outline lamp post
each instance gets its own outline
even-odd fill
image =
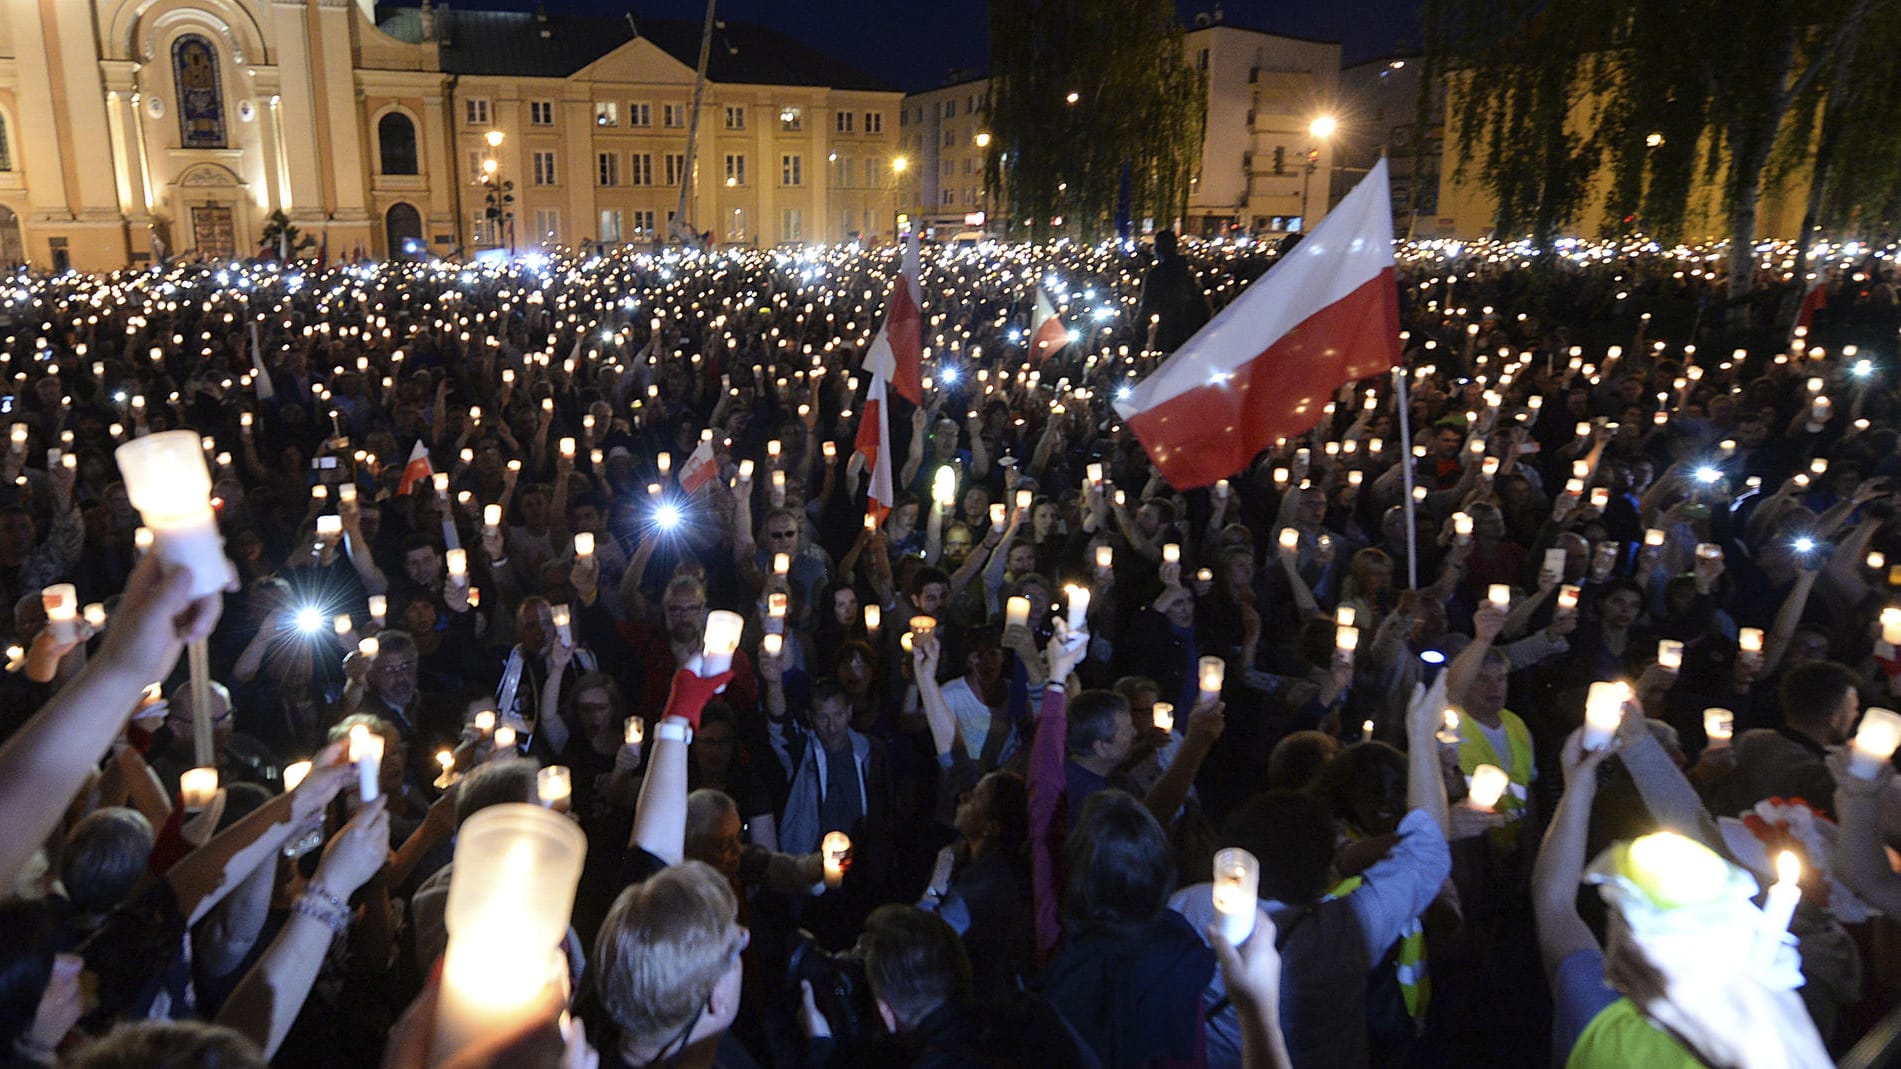
[[[893,175],[892,193],[894,198],[894,237],[901,242],[904,225],[895,218],[901,218],[906,214],[896,209],[902,206],[903,194],[902,179],[909,166],[909,159],[905,156],[899,155],[894,157],[891,164]]]
[[[1310,121],[1308,133],[1316,144],[1311,144],[1308,151],[1306,167],[1303,176],[1301,195],[1301,230],[1305,233],[1309,228],[1308,208],[1311,179],[1317,168],[1321,149],[1319,145],[1327,143],[1337,129],[1337,120],[1330,115],[1323,114]],[[1331,169],[1329,169],[1329,183],[1331,176]]]
[[[496,153],[505,141],[505,135],[498,129],[491,129],[484,136],[491,153],[482,160],[482,173],[478,179],[485,187],[485,217],[493,226],[506,231],[506,244],[511,258],[514,250],[514,209],[513,182],[502,178]]]

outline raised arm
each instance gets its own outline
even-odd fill
[[[914,670],[921,709],[931,734],[936,754],[941,758],[953,754],[960,741],[957,722],[944,698],[936,676],[941,650],[936,633],[923,636],[915,636],[913,640],[914,658]]]
[[[1618,730],[1620,759],[1629,773],[1643,802],[1660,827],[1697,840],[1716,853],[1727,856],[1728,851],[1714,822],[1695,790],[1649,729],[1645,711],[1635,698],[1626,707]],[[1675,674],[1652,665],[1632,690],[1637,693],[1647,692],[1660,680],[1651,673],[1664,673],[1667,678]]]
[[[1591,811],[1596,791],[1595,770],[1615,748],[1611,747],[1588,753],[1582,749],[1582,728],[1566,739],[1561,757],[1566,787],[1542,843],[1532,874],[1532,898],[1540,950],[1548,981],[1554,983],[1560,964],[1573,953],[1597,949],[1596,939],[1576,910],[1576,899],[1583,872]]]
[[[1472,685],[1506,617],[1506,612],[1488,600],[1480,604],[1473,617],[1474,638],[1453,660],[1446,669],[1446,698],[1450,704],[1463,708]]]
[[[1892,789],[1894,775],[1891,763],[1884,763],[1873,780],[1863,780],[1848,770],[1848,752],[1846,748],[1829,758],[1836,785],[1835,800],[1840,832],[1830,859],[1832,870],[1847,886],[1870,905],[1891,916],[1901,914],[1901,876],[1892,869],[1880,826],[1880,801],[1883,794]]]
[[[703,707],[732,676],[730,671],[706,679],[685,668],[676,670],[663,717],[655,733],[647,771],[636,806],[629,846],[645,850],[671,866],[683,860],[688,780],[689,733],[697,728]]]

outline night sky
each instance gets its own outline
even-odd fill
[[[908,92],[941,85],[951,69],[980,69],[986,64],[987,14],[985,0],[719,0],[719,17],[768,25],[886,80]],[[1231,0],[1222,5],[1227,23],[1314,39],[1341,41],[1347,64],[1380,56],[1417,41],[1419,0]],[[544,0],[549,13],[618,15],[632,10],[636,17],[701,19],[705,11],[703,0]],[[450,0],[457,8],[531,10],[537,0]],[[1213,3],[1176,2],[1184,22],[1213,7]]]

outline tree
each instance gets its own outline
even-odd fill
[[[1467,154],[1459,169],[1476,162],[1480,180],[1499,200],[1499,233],[1529,233],[1542,244],[1579,213],[1597,167],[1610,169],[1608,216],[1664,240],[1680,237],[1693,192],[1715,183],[1731,240],[1729,280],[1732,299],[1746,294],[1752,280],[1758,204],[1768,183],[1792,173],[1786,161],[1814,158],[1814,116],[1838,66],[1851,61],[1850,41],[1901,16],[1898,0],[1443,0],[1429,0],[1432,48],[1454,72],[1453,118]]]
[[[275,210],[268,216],[257,245],[261,252],[280,254],[285,248],[294,252],[315,248],[315,239],[303,234],[300,229],[291,223],[287,215],[281,210]]]
[[[1159,0],[994,0],[989,4],[992,81],[985,183],[994,203],[1007,203],[1012,226],[1038,241],[1049,236],[1054,218],[1089,241],[1110,233],[1126,185],[1130,216],[1171,220],[1183,212],[1199,155],[1205,96],[1203,81],[1186,59],[1173,5]]]

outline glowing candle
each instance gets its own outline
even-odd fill
[[[299,760],[284,767],[281,774],[283,786],[286,793],[293,791],[305,780],[313,767],[313,763],[308,760]]]
[[[1622,722],[1624,705],[1629,697],[1629,687],[1623,682],[1595,682],[1590,685],[1587,696],[1584,732],[1582,740],[1583,748],[1588,751],[1601,749],[1609,745],[1616,731]]]
[[[1872,551],[1867,554],[1865,564],[1870,570],[1879,572],[1886,567],[1885,555],[1879,551]]]
[[[1281,528],[1279,535],[1279,544],[1282,550],[1291,552],[1298,549],[1300,538],[1299,531],[1292,527]]]
[[[336,635],[340,637],[345,637],[352,633],[354,629],[353,619],[347,612],[335,616],[333,622],[333,628]]]
[[[557,637],[563,647],[573,647],[573,641],[571,627],[571,610],[567,604],[551,606],[551,618],[555,628]]]
[[[840,831],[831,831],[824,836],[821,847],[824,877],[824,882],[828,890],[835,890],[841,885],[845,874],[845,865],[850,855],[852,844],[848,835]]]
[[[1349,625],[1336,625],[1336,648],[1343,656],[1346,663],[1351,664],[1359,642],[1359,628]]]
[[[1206,656],[1199,658],[1198,667],[1199,692],[1203,702],[1212,701],[1219,697],[1223,687],[1225,672],[1225,662],[1221,657]]]
[[[932,489],[933,500],[940,508],[949,508],[954,506],[956,498],[956,473],[949,465],[938,468],[933,478]]]
[[[483,735],[493,734],[496,724],[496,713],[492,710],[483,709],[477,712],[472,723],[479,733]]]
[[[1799,885],[1802,869],[1799,858],[1793,851],[1784,850],[1778,853],[1776,860],[1777,879],[1768,890],[1762,910],[1761,927],[1757,945],[1758,960],[1766,964],[1773,961],[1782,945],[1801,896]]]
[[[342,531],[342,524],[341,517],[337,515],[321,515],[316,518],[316,533],[319,539],[333,540],[341,537]]]
[[[1684,644],[1681,640],[1661,639],[1658,644],[1657,661],[1659,667],[1667,670],[1676,671],[1681,669],[1683,656]]]
[[[1509,608],[1512,595],[1511,587],[1507,584],[1489,584],[1488,589],[1488,600],[1495,606],[1501,609]]]
[[[1157,702],[1152,705],[1152,719],[1155,726],[1165,732],[1172,732],[1174,724],[1173,703]]]
[[[1233,847],[1218,851],[1214,857],[1212,889],[1212,901],[1218,916],[1218,927],[1224,939],[1237,946],[1246,941],[1255,929],[1258,894],[1259,865],[1257,859],[1245,849]]]
[[[386,595],[377,594],[368,596],[368,607],[373,622],[379,629],[385,625],[387,610],[387,599]]]
[[[781,507],[784,503],[786,491],[786,472],[781,469],[774,469],[771,474],[770,493],[769,498],[773,507]]]
[[[772,560],[773,573],[777,576],[788,576],[790,567],[790,555],[782,552],[774,554]]]
[[[42,604],[47,620],[47,627],[55,642],[63,645],[75,642],[78,637],[78,605],[75,585],[68,583],[50,585],[42,590]]]
[[[1087,612],[1090,602],[1090,589],[1080,585],[1065,585],[1064,592],[1068,608],[1067,617],[1068,628],[1072,633],[1087,630]]]
[[[385,741],[382,736],[370,731],[365,725],[359,724],[351,728],[348,738],[348,757],[357,770],[360,800],[366,804],[378,798],[381,765],[384,753]]]
[[[184,808],[189,812],[201,811],[209,805],[219,788],[219,773],[216,767],[199,767],[185,770],[180,776],[180,787]]]
[[[498,504],[489,504],[484,507],[483,519],[486,532],[498,532],[502,521],[502,507]]]
[[[450,474],[445,472],[439,472],[432,475],[432,486],[438,496],[446,498],[450,484]]]
[[[1435,738],[1443,745],[1454,746],[1460,744],[1460,718],[1458,712],[1450,707],[1443,709],[1441,726],[1435,733]]]
[[[623,736],[624,745],[633,746],[640,746],[644,741],[644,723],[638,716],[627,718],[624,723]]]
[[[493,747],[495,751],[515,751],[518,747],[518,735],[516,730],[512,725],[502,724],[495,727],[493,734]]]
[[[657,472],[663,480],[670,475],[671,465],[671,453],[662,451],[656,456],[656,464]]]
[[[437,752],[437,761],[441,771],[433,783],[436,788],[444,790],[453,785],[459,777],[454,771],[455,759],[454,755],[450,750],[444,749]]]
[[[1180,546],[1176,543],[1167,543],[1162,548],[1162,557],[1163,563],[1179,563],[1180,559]]]
[[[911,616],[909,623],[911,631],[918,635],[928,635],[934,632],[937,622],[935,618],[926,615]]]
[[[564,460],[572,461],[576,455],[577,443],[574,437],[561,437],[558,442],[559,456]]]
[[[1467,801],[1473,808],[1488,812],[1494,812],[1497,803],[1509,786],[1509,776],[1505,771],[1491,764],[1480,764],[1474,770],[1469,781]]]
[[[1006,628],[1027,626],[1031,605],[1028,597],[1014,596],[1006,600]],[[876,606],[866,606],[871,609]]]
[[[1710,749],[1721,749],[1729,746],[1733,736],[1734,722],[1734,713],[1728,709],[1714,707],[1703,710],[1703,722]]]
[[[701,676],[712,677],[727,671],[731,667],[734,653],[738,646],[744,623],[743,619],[738,614],[723,610],[716,610],[708,614],[705,626]]]
[[[507,803],[483,808],[459,827],[445,918],[448,935],[430,1054],[431,1065],[442,1065],[476,1045],[523,1032],[555,1000],[560,945],[565,936],[587,846],[586,833],[573,821],[541,806]]]
[[[1001,529],[1007,520],[1007,506],[1000,502],[989,505],[989,523],[992,528]]]
[[[740,483],[751,482],[755,469],[754,462],[749,458],[740,460],[737,470],[737,478]]]
[[[1644,536],[1644,545],[1648,547],[1660,547],[1664,545],[1666,538],[1666,533],[1660,528],[1648,528]]]
[[[1472,536],[1474,528],[1473,517],[1468,513],[1462,511],[1453,514],[1452,518],[1455,535],[1461,538],[1468,538]]]
[[[769,632],[762,636],[761,647],[762,656],[773,657],[779,657],[783,653],[784,638],[783,634],[778,632]]]
[[[468,576],[467,551],[459,547],[449,549],[446,554],[447,572],[451,581],[460,586],[467,585]]]
[[[1901,744],[1901,715],[1887,709],[1872,707],[1864,712],[1861,723],[1851,744],[1849,759],[1849,771],[1860,779],[1873,780],[1880,768],[1890,762],[1897,746]]]
[[[1358,614],[1352,605],[1342,605],[1337,607],[1335,614],[1335,623],[1340,626],[1355,626]]]
[[[1883,641],[1893,645],[1901,646],[1901,607],[1890,606],[1882,609],[1879,617]]]
[[[572,793],[572,778],[568,766],[554,765],[539,770],[537,777],[537,796],[541,805],[561,813],[569,812]]]
[[[1589,500],[1591,508],[1600,511],[1607,507],[1609,500],[1609,491],[1607,487],[1598,486],[1591,489]]]
[[[197,434],[183,430],[163,432],[139,438],[114,451],[128,497],[141,514],[151,534],[151,547],[166,564],[190,568],[192,578],[191,596],[200,597],[222,591],[232,574],[210,502],[211,482]]]
[[[863,608],[863,619],[868,634],[874,637],[879,633],[881,621],[881,610],[878,604],[866,604]]]
[[[1739,650],[1744,653],[1762,654],[1764,645],[1764,631],[1759,628],[1746,627],[1739,629],[1738,638]]]
[[[107,622],[107,613],[102,603],[89,603],[83,609],[83,618],[89,626],[96,630],[103,629]]]

